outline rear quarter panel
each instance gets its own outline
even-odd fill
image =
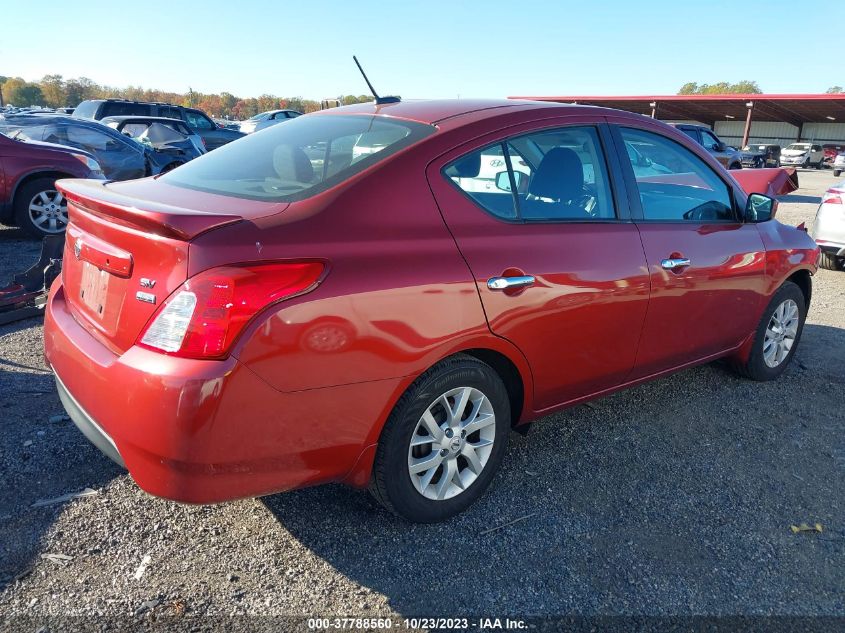
[[[293,203],[282,214],[209,232],[193,241],[190,254],[190,276],[213,266],[234,262],[313,258],[326,260],[329,271],[318,288],[304,296],[272,306],[255,319],[236,344],[234,356],[277,389],[288,392],[405,377],[409,381],[453,352],[479,347],[500,350],[528,375],[524,361],[510,345],[490,333],[472,276],[443,221],[424,177],[429,152],[411,152],[384,163],[370,174],[302,202]]]
[[[819,249],[815,242],[806,232],[780,222],[775,219],[766,222],[758,223],[757,227],[766,250],[766,260],[767,277],[769,281],[768,295],[773,294],[786,279],[799,270],[805,270],[812,274],[816,273]]]

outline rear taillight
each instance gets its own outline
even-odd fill
[[[822,204],[843,204],[842,195],[839,191],[829,190],[823,195]]]
[[[140,346],[175,356],[203,359],[226,357],[232,344],[250,320],[263,309],[279,301],[302,293],[314,287],[324,271],[325,265],[318,261],[220,267],[205,271],[188,280],[164,302],[142,333],[137,342]]]

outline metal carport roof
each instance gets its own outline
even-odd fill
[[[666,120],[694,120],[711,124],[728,119],[745,119],[748,113],[748,103],[752,104],[752,116],[755,121],[784,121],[799,127],[804,123],[815,122],[845,122],[845,94],[723,94],[717,95],[586,96],[515,96],[509,98],[603,106],[643,114]]]

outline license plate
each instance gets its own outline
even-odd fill
[[[89,262],[83,261],[80,294],[80,298],[85,305],[96,315],[101,317],[104,313],[110,275],[105,271],[99,269],[94,265]]]

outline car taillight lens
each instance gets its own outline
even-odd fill
[[[205,271],[188,280],[168,298],[148,324],[137,341],[138,345],[174,356],[203,359],[222,358],[228,354],[232,344],[249,321],[260,311],[272,304],[311,289],[321,277],[325,266],[320,261],[219,267]]]
[[[843,204],[842,198],[840,193],[832,191],[826,191],[822,199],[822,204]]]

